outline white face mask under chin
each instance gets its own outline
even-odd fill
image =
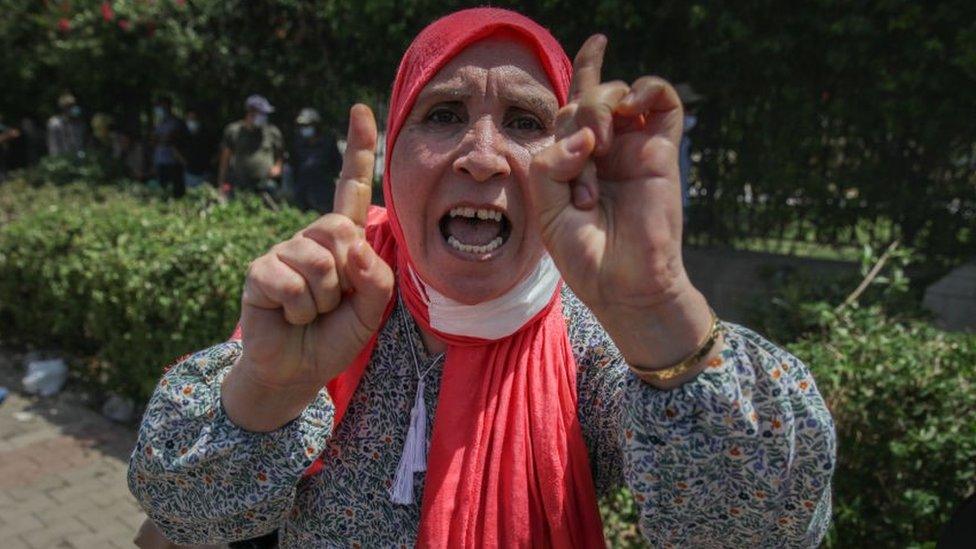
[[[516,332],[548,304],[559,284],[560,274],[549,255],[544,255],[532,272],[514,287],[503,295],[491,300],[473,305],[466,305],[445,296],[424,282],[411,267],[410,274],[412,282],[425,291],[428,298],[428,315],[431,327],[443,333],[492,340],[501,339]]]

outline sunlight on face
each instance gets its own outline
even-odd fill
[[[528,217],[525,189],[532,156],[553,142],[554,126],[558,103],[542,67],[529,48],[517,42],[487,39],[468,47],[441,70],[422,90],[397,138],[391,157],[391,191],[410,255],[420,276],[443,295],[470,305],[500,296],[530,273],[544,253],[535,220]]]

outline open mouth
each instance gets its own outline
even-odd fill
[[[456,206],[443,216],[439,223],[441,233],[448,245],[458,251],[473,254],[481,255],[490,253],[501,247],[508,239],[511,233],[511,223],[503,212],[497,209],[481,207]]]

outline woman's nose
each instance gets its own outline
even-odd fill
[[[499,133],[497,127],[491,119],[487,117],[476,122],[463,141],[461,153],[454,162],[453,167],[456,172],[467,174],[479,182],[484,182],[496,178],[502,178],[510,175],[511,169],[506,152],[505,137]]]

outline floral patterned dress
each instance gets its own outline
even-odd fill
[[[636,378],[594,316],[568,288],[561,295],[571,344],[578,366],[578,407],[598,495],[626,484],[634,494],[640,510],[639,529],[653,546],[743,547],[817,546],[828,527],[831,501],[830,482],[835,463],[835,438],[832,420],[807,368],[799,360],[745,328],[728,323],[724,349],[696,379],[672,391],[660,391]],[[413,547],[418,533],[424,474],[416,473],[413,505],[391,503],[389,492],[407,432],[419,376],[408,348],[413,347],[423,370],[437,360],[426,352],[417,327],[400,306],[383,328],[367,370],[341,424],[333,430],[334,407],[324,388],[298,418],[272,433],[247,432],[229,421],[220,404],[220,383],[242,350],[238,342],[227,342],[196,353],[171,368],[161,380],[146,410],[127,474],[130,490],[166,536],[177,543],[202,543],[250,538],[278,528],[282,547]],[[434,418],[441,371],[436,363],[426,376],[427,417]],[[302,474],[321,452],[325,457],[323,470],[310,478]]]

